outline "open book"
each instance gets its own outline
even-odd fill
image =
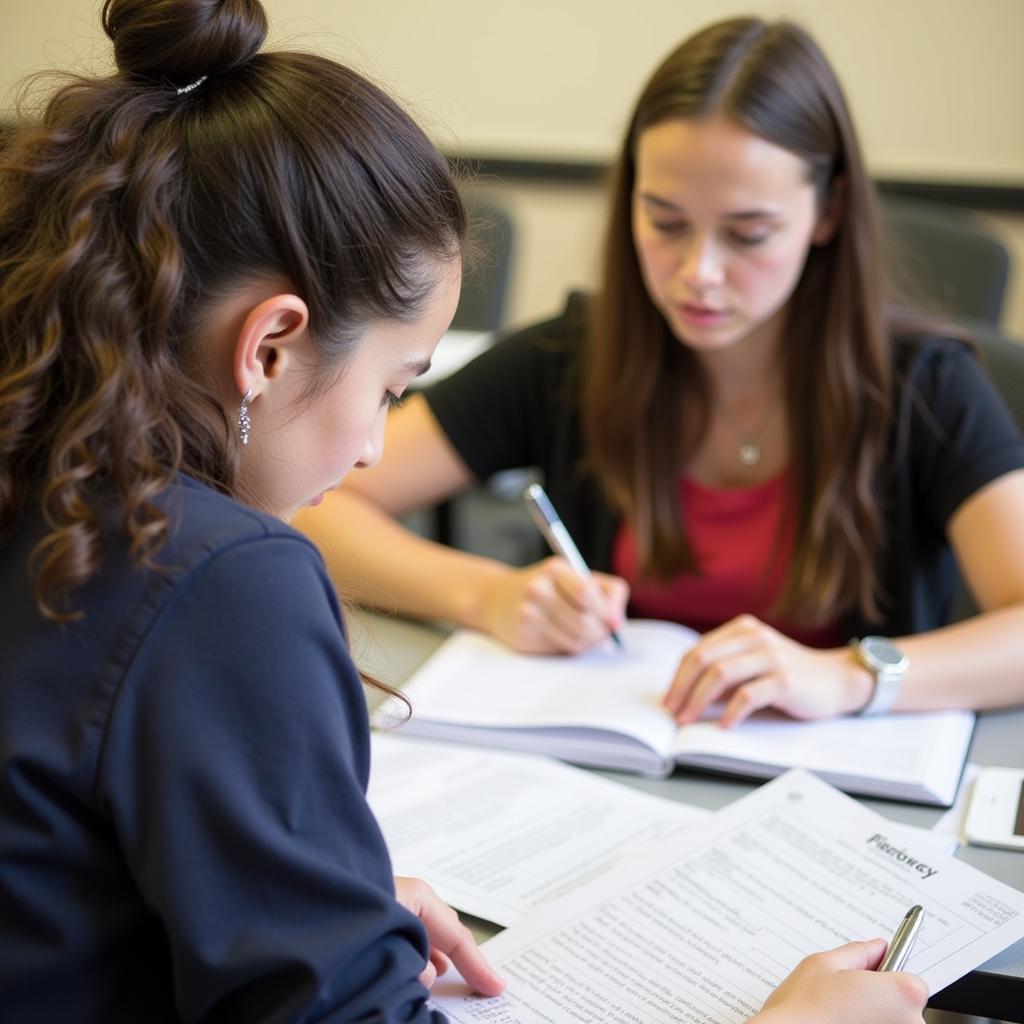
[[[465,913],[507,927],[532,917],[549,905],[653,850],[676,846],[685,832],[711,815],[707,810],[655,794],[551,758],[422,739],[378,731],[373,734],[368,800],[384,835],[395,874],[426,878],[445,902]],[[885,832],[896,844],[913,844],[917,856],[942,856],[954,853],[960,844],[954,835],[888,821]]]
[[[842,718],[810,723],[795,721],[774,712],[762,713],[727,731],[711,720],[679,728],[659,705],[683,652],[697,640],[695,632],[668,622],[630,621],[623,629],[624,650],[608,645],[571,658],[519,655],[492,638],[466,631],[454,632],[413,676],[404,689],[413,706],[412,718],[401,727],[405,734],[550,755],[578,764],[665,776],[679,765],[768,779],[791,767],[805,768],[848,792],[948,807],[954,799],[973,729],[974,714],[966,711],[921,712],[868,718]],[[394,726],[395,718],[386,704],[375,718],[379,726]]]

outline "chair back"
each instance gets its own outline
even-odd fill
[[[496,331],[504,325],[504,320],[513,251],[514,224],[507,211],[491,201],[467,194],[464,199],[469,217],[470,257],[464,265],[461,297],[452,324],[452,329],[470,331]]]
[[[904,283],[934,304],[939,313],[998,324],[1006,290],[1010,261],[1007,249],[981,219],[964,209],[923,200],[883,197],[882,214],[899,275],[909,278]]]
[[[1013,340],[993,330],[986,333],[980,326],[974,332],[974,337],[977,342],[982,363],[1023,433],[1024,429],[1024,342]]]

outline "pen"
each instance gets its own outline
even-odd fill
[[[533,520],[553,551],[566,559],[573,570],[582,578],[590,578],[592,574],[542,486],[538,484],[531,484],[524,492],[524,498]],[[621,648],[623,644],[621,637],[615,630],[610,630],[611,639]]]
[[[923,908],[919,904],[910,908],[898,926],[885,954],[878,967],[877,971],[900,971],[907,959],[923,919]]]

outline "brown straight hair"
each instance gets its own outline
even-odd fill
[[[888,294],[876,202],[841,86],[821,51],[805,31],[792,23],[745,18],[716,23],[687,40],[665,59],[640,94],[613,174],[602,286],[588,318],[588,347],[583,369],[583,423],[590,463],[612,504],[634,529],[641,572],[663,580],[683,571],[698,571],[683,523],[677,481],[705,432],[709,417],[709,390],[695,355],[676,338],[646,292],[631,233],[636,143],[643,130],[669,119],[726,115],[753,133],[803,158],[821,203],[841,177],[844,201],[838,230],[827,244],[812,247],[801,277],[789,301],[783,352],[795,543],[775,613],[810,625],[828,622],[857,607],[867,618],[877,618],[881,597],[874,563],[883,528],[875,493],[890,428],[891,360],[886,311]]]
[[[101,509],[113,504],[137,560],[150,566],[170,524],[155,500],[180,471],[228,495],[237,493],[238,440],[232,419],[194,369],[194,334],[212,305],[241,283],[265,276],[287,281],[306,302],[322,366],[311,378],[311,394],[340,372],[369,319],[412,319],[434,281],[427,269],[439,260],[457,259],[466,228],[464,209],[447,164],[408,115],[380,89],[342,64],[300,52],[259,52],[268,26],[257,0],[105,0],[102,23],[114,45],[117,72],[103,79],[73,76],[53,94],[40,118],[23,118],[5,148],[0,173],[0,544],[29,502],[40,502],[49,531],[34,550],[31,564],[38,607],[51,619],[74,617],[69,595],[93,577],[101,555]]]

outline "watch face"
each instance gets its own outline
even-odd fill
[[[871,659],[876,661],[883,666],[896,666],[901,664],[904,659],[902,652],[893,644],[885,638],[879,637],[866,637],[862,642],[865,652]]]

